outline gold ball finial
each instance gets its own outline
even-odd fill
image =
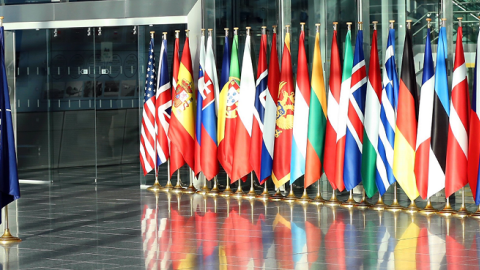
[[[154,34],[156,32],[154,31],[150,31],[150,34]],[[0,19],[1,19],[1,18],[0,17]]]

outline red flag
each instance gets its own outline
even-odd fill
[[[274,151],[272,179],[275,185],[279,187],[286,183],[290,180],[290,168],[291,150],[293,131],[294,107],[295,98],[290,49],[290,34],[287,32],[285,36],[285,41],[282,59],[282,65],[279,89],[277,107],[277,114]]]
[[[335,182],[335,171],[337,136],[337,132],[340,97],[342,78],[342,69],[340,61],[340,56],[337,43],[337,32],[335,28],[333,35],[331,50],[331,56],[330,73],[327,114],[327,120],[325,140],[324,165],[324,170],[328,180],[334,189],[344,190],[343,180],[340,184]]]
[[[341,270],[346,269],[345,241],[344,239],[345,229],[345,225],[343,222],[343,217],[339,216],[337,212],[337,220],[333,221],[325,237],[326,256],[326,260],[327,264],[335,266],[331,268]]]
[[[279,214],[278,213],[273,223],[274,231],[274,235],[276,247],[275,248],[275,254],[277,262],[277,268],[282,269],[294,269],[292,241],[291,226],[290,222],[285,219],[284,217]]]
[[[462,26],[457,29],[457,38],[452,85],[449,128],[448,132],[447,155],[446,169],[445,196],[448,197],[468,183],[468,144],[469,122],[470,106],[469,93],[465,60],[462,42]],[[473,187],[472,190],[475,199],[475,192]]]
[[[185,162],[178,148],[175,143],[170,142],[170,175],[171,175],[185,164]],[[178,35],[175,39],[174,53],[173,58],[173,67],[172,90],[172,103],[173,101],[175,92],[177,87],[178,75],[180,63],[179,58],[179,40]],[[173,115],[172,113],[170,122],[172,122]],[[173,123],[170,123],[171,127]]]
[[[267,52],[267,37],[265,33],[262,33],[261,39],[259,59],[257,69],[257,73],[256,90],[254,104],[254,111],[251,142],[250,149],[250,162],[252,169],[256,172],[257,179],[261,180],[261,170],[262,148],[264,121],[265,110],[266,94],[268,90],[267,83],[268,79],[267,60],[266,56]]]
[[[189,46],[189,39],[187,35],[185,41],[181,61],[178,71],[178,78],[176,84],[175,91],[172,95],[172,115],[168,135],[171,141],[171,145],[175,146],[181,154],[184,160],[190,168],[194,169],[195,133],[195,105],[193,101],[193,93],[194,89],[192,68],[192,64]],[[171,169],[171,175],[175,171]],[[175,170],[181,167],[176,168],[172,166]]]

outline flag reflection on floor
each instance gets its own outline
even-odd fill
[[[278,269],[462,269],[479,267],[479,257],[480,227],[475,219],[450,219],[439,216],[412,215],[402,212],[397,213],[307,205],[292,205],[284,203],[270,203],[222,198],[204,197],[200,195],[175,195],[159,194],[158,202],[148,194],[142,207],[141,223],[142,249],[145,261],[145,269]]]

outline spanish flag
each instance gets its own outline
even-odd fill
[[[171,145],[175,146],[181,154],[184,160],[192,169],[194,168],[195,130],[195,104],[193,101],[193,94],[194,88],[192,72],[192,64],[189,46],[189,39],[187,36],[186,38],[178,74],[178,79],[176,83],[176,87],[172,96],[173,103],[171,120],[168,135],[171,141]]]
[[[419,106],[414,64],[413,58],[410,23],[407,20],[407,29],[404,47],[399,93],[395,136],[394,151],[393,172],[396,179],[408,197],[413,200],[419,196],[416,184],[416,180],[414,172],[415,154],[417,131],[417,125]]]
[[[272,179],[277,188],[290,181],[290,170],[291,150],[293,131],[294,107],[295,98],[292,69],[290,47],[290,34],[287,28],[282,59],[280,81],[277,106],[276,123],[273,165],[272,175]]]

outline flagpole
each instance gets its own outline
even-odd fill
[[[193,194],[197,191],[193,184],[193,180],[194,176],[193,175],[194,173],[192,169],[190,167],[189,174],[189,179],[190,177],[189,182],[190,182],[188,187],[183,191],[183,193],[188,194]]]
[[[217,182],[217,177],[216,175],[213,179],[213,185],[212,189],[207,192],[207,195],[212,196],[217,196],[219,195],[219,191],[217,183],[218,181]]]
[[[295,201],[297,199],[294,194],[293,189],[293,185],[291,182],[290,187],[290,191],[288,195],[289,196],[284,197],[282,200],[290,203]],[[285,28],[285,33],[288,34],[290,33],[290,25],[286,25]],[[303,22],[299,24],[301,24],[301,29],[303,30],[304,28],[304,23]]]
[[[226,180],[226,187],[224,191],[220,194],[220,196],[227,197],[231,196],[233,193],[230,186],[230,181],[227,173]]]
[[[465,187],[462,187],[462,203],[460,209],[458,211],[454,213],[454,216],[461,218],[463,218],[469,215],[469,213],[466,208],[465,203]]]
[[[269,200],[270,200],[271,197],[268,190],[267,185],[267,179],[265,179],[264,183],[264,187],[263,191],[259,196],[258,194],[257,199],[261,200],[265,202]]]
[[[420,209],[416,206],[415,201],[414,199],[410,199],[410,203],[408,207],[404,209],[407,212],[411,213],[418,212]],[[407,25],[407,29],[411,29],[411,24],[412,20],[406,20]]]
[[[159,183],[158,178],[158,168],[157,164],[155,164],[155,181],[153,185],[147,188],[147,190],[152,192],[156,193],[160,191],[162,187],[161,186]],[[155,31],[150,31],[150,35],[151,39],[155,39],[154,38]],[[154,152],[157,153],[157,148],[156,137],[155,140]],[[156,163],[157,159],[157,157],[156,156],[154,162]]]
[[[446,204],[445,206],[442,210],[438,211],[438,214],[444,216],[450,216],[455,213],[455,210],[451,207],[449,197],[446,197]],[[445,27],[446,21],[447,20],[446,18],[442,18],[442,27]],[[459,26],[461,26],[461,21],[459,21]]]
[[[171,182],[170,167],[170,159],[168,159],[167,162],[167,183],[161,190],[161,191],[166,192],[170,192],[172,190],[173,186]]]
[[[203,174],[204,173],[200,172],[199,177],[203,183],[203,187],[199,190],[197,190],[197,193],[203,195],[207,195],[207,194],[209,191],[207,184],[207,180]]]
[[[253,172],[251,173],[250,174],[251,183],[249,192],[247,194],[243,195],[244,198],[249,199],[255,199],[257,195],[254,188],[254,179]]]
[[[336,189],[335,189],[332,184],[332,195],[330,199],[323,204],[330,206],[336,206],[341,204],[341,202],[337,199],[336,194]],[[338,22],[333,22],[333,28],[334,32],[337,31]]]
[[[321,205],[325,203],[325,198],[324,200],[321,194],[321,188],[320,190],[321,183],[321,179],[318,179],[317,182],[317,192],[316,196],[312,201],[311,199],[311,203],[317,205]]]
[[[241,181],[243,180],[239,179],[236,181],[238,182],[238,186],[237,190],[232,196],[238,199],[238,198],[242,198],[244,194],[243,189],[242,191]]]
[[[276,189],[276,191],[274,195],[270,197],[270,200],[273,201],[281,201],[283,198],[283,194],[282,196],[280,188],[275,187]]]

